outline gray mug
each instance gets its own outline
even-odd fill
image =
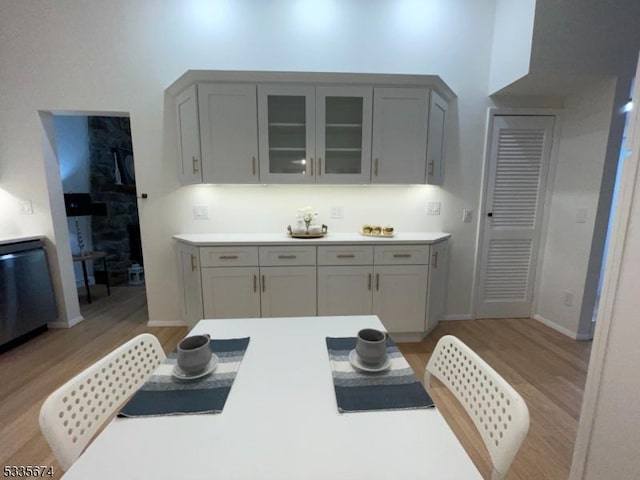
[[[210,347],[210,335],[204,334],[186,337],[180,342],[177,348],[177,364],[182,371],[187,374],[195,374],[204,370],[209,363],[212,357],[212,353]]]
[[[375,365],[382,363],[386,357],[386,347],[387,333],[374,329],[367,328],[359,331],[358,333],[356,345],[356,352],[359,358],[364,364]]]

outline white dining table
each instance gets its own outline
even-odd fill
[[[384,329],[377,316],[340,316],[336,317],[309,317],[200,320],[190,334],[208,333],[215,339],[250,337],[250,342],[222,413],[134,418],[116,418],[107,426],[65,474],[64,480],[161,479],[182,480],[209,479],[276,480],[379,479],[480,480],[481,476],[437,408],[408,410],[338,413],[325,337],[355,336],[360,329],[368,327]]]

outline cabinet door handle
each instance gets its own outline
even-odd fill
[[[318,176],[321,176],[322,174],[322,162],[321,157],[318,157]]]
[[[254,274],[253,277],[253,292],[256,293],[257,291],[257,275]]]
[[[314,174],[314,166],[313,157],[311,157],[310,160],[310,175],[313,176]]]
[[[337,254],[336,257],[339,258],[355,258],[355,255],[353,254]]]
[[[256,174],[256,157],[254,156],[251,157],[252,161],[252,175],[255,176]]]
[[[379,273],[376,273],[376,291],[379,291]]]
[[[198,160],[194,155],[192,158],[192,169],[194,174],[198,173],[199,171],[198,167],[197,166]]]
[[[372,283],[372,275],[370,272],[368,275],[368,280],[367,285],[368,291],[371,291]]]
[[[374,175],[377,176],[378,176],[378,169],[379,159],[377,158],[375,158],[374,165]]]
[[[225,260],[229,260],[238,259],[238,255],[222,255],[218,257],[220,258],[218,259]]]
[[[265,275],[261,275],[261,288],[262,292],[265,292],[266,288],[266,286]]]
[[[437,268],[438,262],[438,252],[435,252],[432,256],[433,260],[432,265],[434,268]]]
[[[397,254],[393,254],[393,257],[396,258],[411,258],[412,255],[411,254],[403,253],[405,254],[398,253]]]
[[[432,160],[427,164],[429,165],[428,174],[429,176],[433,176],[434,174],[434,161]]]
[[[294,259],[298,257],[295,255],[278,255],[278,258],[281,259]]]
[[[196,258],[195,255],[191,254],[190,256],[191,264],[191,269],[192,271],[196,271],[197,266],[196,262]]]

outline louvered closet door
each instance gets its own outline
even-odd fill
[[[489,156],[489,175],[486,202],[484,232],[480,270],[479,292],[476,311],[476,318],[530,317],[530,313],[542,217],[542,212],[553,130],[554,116],[495,116]]]

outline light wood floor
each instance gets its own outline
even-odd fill
[[[566,479],[569,473],[590,349],[590,342],[575,342],[533,320],[474,320],[455,322],[444,322],[421,343],[399,345],[418,377],[422,379],[425,365],[437,341],[442,335],[451,334],[458,336],[488,362],[518,390],[528,403],[531,417],[531,428],[506,479]],[[53,465],[58,479],[62,473],[39,429],[38,412],[46,396],[65,381],[138,333],[150,332],[158,336],[165,350],[171,352],[186,333],[186,328],[148,328],[145,324],[147,318],[146,301],[143,287],[113,287],[111,298],[101,294],[99,286],[93,289],[94,303],[89,306],[81,296],[82,312],[86,320],[70,330],[52,330],[0,356],[0,465]],[[452,396],[434,380],[433,394],[436,404],[485,478],[490,478],[489,457],[470,420]]]

